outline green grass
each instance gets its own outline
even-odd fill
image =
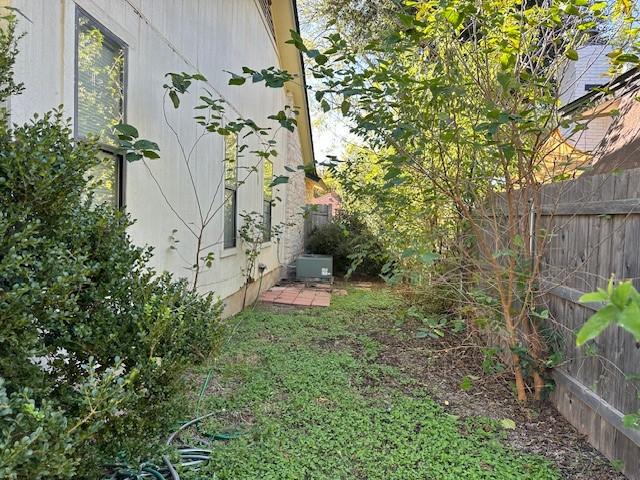
[[[182,478],[239,479],[403,479],[457,480],[462,479],[512,479],[553,480],[561,478],[545,459],[511,451],[501,442],[503,433],[495,422],[480,418],[460,420],[448,414],[408,378],[392,367],[375,362],[382,345],[369,333],[393,327],[401,305],[393,294],[386,290],[352,291],[347,297],[334,297],[332,308],[278,313],[266,310],[248,311],[235,318],[235,331],[218,359],[198,374],[196,382],[205,379],[209,367],[213,369],[212,380],[200,406],[200,413],[214,411],[219,413],[201,424],[197,434],[200,438],[226,432],[236,437],[226,442],[215,442],[212,460],[203,471],[184,474]],[[194,382],[192,400],[194,406],[200,385]]]

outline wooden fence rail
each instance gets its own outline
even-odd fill
[[[331,205],[317,205],[307,205],[307,212],[304,225],[304,243],[306,248],[309,237],[314,230],[319,227],[330,222],[332,217],[332,210]]]

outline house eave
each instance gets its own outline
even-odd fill
[[[304,60],[302,55],[295,46],[286,43],[291,37],[290,30],[299,31],[299,24],[296,0],[273,0],[271,6],[276,38],[276,43],[281,63],[280,67],[297,76],[296,81],[288,82],[285,88],[292,94],[295,105],[299,110],[297,130],[300,140],[303,160],[306,170],[313,172],[317,177],[308,99],[304,71]]]

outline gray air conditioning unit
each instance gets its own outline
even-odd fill
[[[296,259],[296,279],[300,281],[327,281],[331,282],[333,277],[333,257],[325,255],[304,254]]]

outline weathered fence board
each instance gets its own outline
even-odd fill
[[[539,193],[539,207],[535,214],[536,245],[541,247],[541,273],[539,283],[540,301],[549,311],[563,346],[564,360],[554,373],[557,386],[552,398],[559,411],[609,458],[624,462],[623,471],[629,478],[640,480],[640,431],[625,429],[622,416],[640,409],[639,391],[632,378],[640,379],[640,346],[630,334],[618,328],[610,328],[587,346],[577,347],[575,341],[576,332],[602,305],[595,303],[586,305],[579,302],[581,294],[606,286],[612,274],[618,279],[631,279],[640,290],[640,169],[614,174],[583,176],[577,179],[545,186]],[[498,252],[504,242],[505,235],[495,231],[496,218],[507,216],[506,202],[499,194],[491,200],[495,207],[490,213],[485,239]],[[528,199],[520,198],[516,213],[523,222],[528,218],[531,209]]]
[[[307,205],[307,211],[304,226],[304,241],[305,247],[311,233],[317,228],[331,221],[332,213],[331,205],[317,205]]]
[[[566,203],[548,206],[543,207],[542,214],[547,215],[606,215],[621,214],[640,213],[640,199],[624,199],[620,200],[613,200],[600,202],[590,201],[582,203]]]
[[[638,391],[628,377],[640,371],[640,347],[628,333],[616,328],[609,328],[589,346],[579,348],[575,347],[575,334],[584,322],[599,308],[599,304],[581,305],[578,300],[582,293],[605,287],[612,273],[618,279],[630,279],[640,288],[640,169],[613,175],[587,176],[543,188],[538,216],[538,235],[547,235],[540,286],[542,297],[564,339],[565,361],[554,374],[557,386],[553,399],[558,409],[602,451],[610,458],[623,461],[625,473],[631,478],[640,480],[640,432],[624,428],[622,414],[636,411],[640,406]]]

